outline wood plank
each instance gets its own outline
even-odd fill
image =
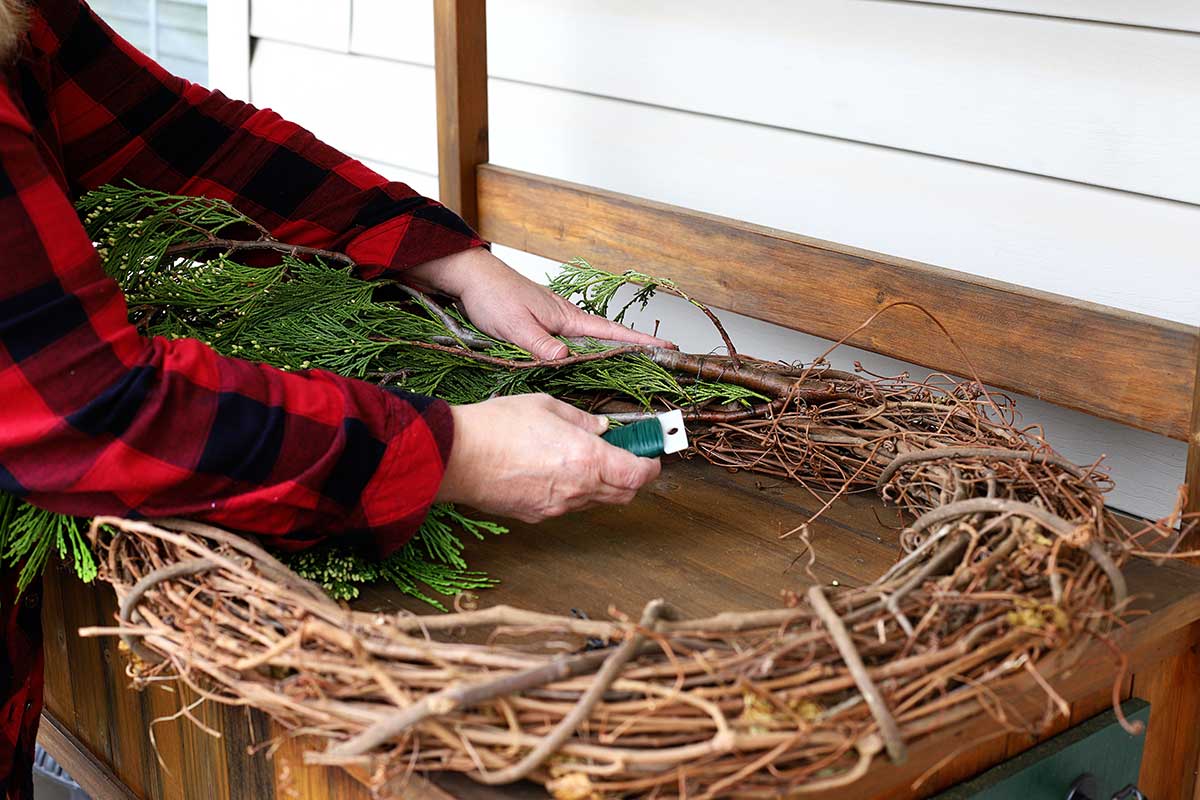
[[[678,280],[714,306],[835,340],[858,326],[867,316],[893,301],[918,301],[942,321],[972,360],[984,382],[1179,439],[1188,436],[1195,371],[1196,330],[1192,327],[974,277],[961,273],[628,196],[489,165],[479,167],[481,230],[485,238],[547,257],[565,259],[587,252],[597,265],[615,268],[630,264],[646,272]],[[856,346],[955,374],[970,374],[962,358],[923,316],[908,308],[883,315],[876,324],[848,340]]]
[[[55,560],[44,574],[41,587],[42,597],[43,650],[44,656],[44,709],[61,719],[73,720],[74,716],[71,683],[71,665],[67,644],[67,630],[64,624],[63,600],[61,586],[63,566]]]
[[[62,624],[66,632],[66,646],[70,675],[69,685],[73,717],[61,720],[87,745],[88,749],[109,766],[113,766],[114,745],[112,732],[111,697],[106,665],[100,640],[94,639],[82,639],[74,633],[81,627],[110,624],[110,620],[102,618],[98,604],[98,598],[69,572],[62,570],[54,578],[60,581],[62,597]]]
[[[190,721],[179,719],[172,721],[166,719],[178,712],[180,705],[180,692],[174,685],[158,684],[147,688],[139,699],[144,712],[144,730],[138,740],[145,758],[151,762],[158,775],[157,785],[153,786],[149,800],[187,800],[188,789],[181,777],[184,760],[183,727],[193,725]],[[134,689],[125,687],[125,702],[133,702]],[[148,740],[152,725],[155,739],[153,746]]]
[[[487,28],[485,0],[434,0],[434,29],[438,138],[438,169],[441,202],[457,212],[472,226],[478,225],[476,166],[488,162]]]
[[[183,718],[176,722],[179,727],[182,754],[180,762],[171,778],[181,783],[185,796],[190,798],[198,793],[199,787],[203,787],[205,797],[214,800],[238,800],[242,794],[232,786],[227,752],[221,738],[214,737],[211,733]],[[220,733],[224,728],[224,707],[212,702],[205,702],[193,707],[190,713],[205,726]],[[176,685],[178,707],[194,704],[200,697],[192,690]]]
[[[146,757],[144,742],[148,735],[143,693],[131,694],[127,690],[130,680],[126,674],[128,658],[117,639],[102,638],[89,641],[99,648],[104,670],[101,680],[104,687],[105,712],[111,745],[111,767],[131,792],[138,797],[149,797],[159,784],[159,771],[154,760]],[[71,583],[80,583],[74,574],[63,572],[60,578],[67,582],[66,594],[89,598],[96,611],[97,623],[102,624],[114,624],[117,616],[117,600],[114,592],[103,585],[71,587]]]
[[[368,800],[372,796],[366,785],[367,775],[363,773],[354,774],[341,769],[309,766],[304,763],[303,752],[315,746],[311,739],[289,737],[280,739],[272,757],[271,765],[274,770],[275,797],[286,798],[333,800]],[[386,798],[406,796],[382,792],[379,797]],[[419,795],[415,795],[414,800],[426,800]],[[431,796],[428,800],[442,800]]]
[[[1090,773],[1097,783],[1096,790],[1089,797],[1109,798],[1127,786],[1136,785],[1144,744],[1142,737],[1132,736],[1123,729],[1110,702],[1110,708],[1066,732],[1045,741],[1038,746],[972,779],[936,796],[935,800],[1007,800],[1020,797],[1060,798],[1066,796],[1072,783],[1085,773]],[[1126,719],[1148,724],[1151,710],[1147,703],[1136,699],[1121,704]]]
[[[1146,736],[1145,752],[1137,787],[1148,797],[1168,797],[1191,798],[1197,788],[1197,766],[1200,762],[1200,742],[1196,722],[1200,717],[1200,625],[1192,625],[1193,643],[1184,651],[1136,674],[1132,694],[1151,703],[1151,724]]]
[[[1200,514],[1200,344],[1196,348],[1196,371],[1192,402],[1192,409],[1185,477],[1188,488],[1184,511]],[[1194,542],[1200,542],[1200,533],[1192,537]]]
[[[93,753],[73,734],[69,728],[48,712],[43,712],[37,740],[42,746],[94,800],[143,800],[140,796],[132,793],[104,762]]]
[[[501,579],[500,585],[482,594],[487,605],[509,603],[562,615],[576,608],[595,618],[606,618],[611,606],[633,616],[654,596],[664,595],[689,615],[780,606],[782,591],[800,591],[811,582],[804,569],[806,546],[796,537],[778,538],[807,519],[822,505],[800,487],[744,472],[731,473],[696,459],[669,461],[658,479],[644,489],[630,506],[597,508],[532,525],[514,524],[505,536],[466,542],[465,556],[469,564]],[[837,501],[811,528],[811,541],[818,558],[812,570],[820,582],[860,585],[878,576],[895,560],[899,533],[876,520],[894,520],[894,513],[869,498],[854,496]],[[429,606],[381,586],[367,591],[355,606],[372,610],[405,609],[429,614]]]

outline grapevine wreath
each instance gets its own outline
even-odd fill
[[[1011,674],[1030,673],[1053,705],[1062,703],[1038,670],[1048,655],[1107,634],[1129,600],[1121,570],[1127,559],[1179,541],[1178,517],[1134,528],[1105,509],[1106,475],[1058,456],[1034,428],[1020,428],[1012,401],[975,383],[936,376],[924,381],[836,371],[822,357],[807,365],[773,364],[738,354],[715,318],[728,352],[718,357],[592,340],[569,341],[570,356],[547,362],[480,332],[455,310],[400,284],[358,280],[346,256],[285,245],[223,202],[168,196],[129,186],[102,188],[79,204],[108,269],[129,297],[131,318],[149,335],[197,337],[223,352],[292,369],[321,368],[466,403],[505,393],[545,391],[626,423],[668,408],[682,408],[696,454],[721,467],[751,470],[802,484],[828,502],[851,492],[874,492],[906,514],[899,559],[863,588],[812,586],[778,608],[693,619],[660,598],[626,618],[589,620],[500,606],[446,613],[385,615],[352,610],[333,599],[352,597],[359,582],[383,578],[427,600],[490,584],[462,561],[459,531],[480,536],[500,529],[442,506],[401,554],[379,565],[339,544],[283,561],[248,538],[188,520],[71,520],[0,498],[0,557],[25,559],[30,579],[54,551],[114,587],[120,602],[117,626],[83,633],[119,635],[129,647],[134,684],[179,680],[205,699],[257,708],[292,733],[312,737],[311,763],[359,766],[378,786],[415,771],[458,771],[488,785],[532,778],[562,800],[624,796],[770,797],[850,786],[880,757],[903,762],[909,744],[976,715],[989,714],[1003,730],[1018,725],[991,686]],[[608,314],[618,295],[644,305],[656,290],[682,294],[675,285],[634,272],[613,275],[572,261],[551,285],[592,313]]]

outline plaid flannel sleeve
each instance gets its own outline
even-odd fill
[[[104,274],[96,252],[67,197],[38,148],[25,117],[0,84],[0,384],[4,412],[0,433],[0,487],[47,508],[72,514],[183,515],[277,537],[282,544],[308,545],[327,532],[366,531],[387,551],[405,542],[420,524],[440,482],[453,431],[449,409],[442,401],[398,393],[319,371],[294,374],[216,354],[196,340],[145,339],[128,323],[126,305],[118,286]]]
[[[226,199],[289,243],[343,251],[355,260],[366,278],[391,275],[408,267],[485,244],[459,216],[401,183],[390,182],[273,112],[230,99],[171,75],[122,39],[78,0],[42,0],[47,48],[60,68],[51,102],[59,123],[67,174],[76,193],[116,180],[129,180],[158,190]]]
[[[43,696],[43,635],[41,627],[40,580],[28,588],[23,596],[18,597],[16,590],[19,568],[0,564],[0,797],[12,800],[33,800],[32,765]]]

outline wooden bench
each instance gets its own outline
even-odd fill
[[[491,165],[487,153],[486,43],[483,0],[436,0],[441,195],[491,240],[559,260],[583,254],[600,266],[636,265],[644,271],[676,279],[699,299],[726,309],[826,338],[838,338],[884,304],[915,299],[937,312],[990,384],[1187,442],[1188,508],[1200,512],[1200,332],[1195,328],[779,231]],[[612,606],[633,612],[652,596],[664,596],[690,614],[777,606],[783,590],[800,590],[811,581],[800,542],[779,536],[810,516],[819,505],[803,490],[771,479],[716,469],[695,459],[668,463],[661,478],[628,508],[602,508],[535,526],[516,526],[506,537],[468,546],[469,562],[504,580],[481,600],[562,613],[573,608],[599,618]],[[44,744],[96,798],[366,798],[370,794],[353,773],[302,766],[303,741],[272,741],[280,731],[258,713],[204,704],[189,712],[221,738],[182,718],[157,722],[195,700],[165,687],[138,694],[126,689],[125,658],[114,639],[79,639],[77,628],[111,622],[115,608],[112,592],[54,573],[45,584],[47,672]],[[1130,668],[1115,689],[1117,699],[1142,698],[1152,706],[1139,785],[1153,799],[1196,797],[1200,736],[1200,569],[1179,563],[1158,567],[1136,560],[1126,573],[1141,612],[1115,637],[1130,657]],[[1051,663],[1047,676],[1070,705],[1070,718],[1057,717],[1039,736],[994,735],[995,724],[982,717],[917,745],[903,767],[880,761],[850,796],[869,798],[926,797],[957,783],[1107,709],[1114,699],[1115,658],[1099,644],[1076,660]],[[812,527],[813,575],[818,581],[860,585],[879,575],[897,556],[896,512],[866,497],[841,499]],[[959,375],[967,370],[944,336],[919,314],[898,310],[850,340],[856,346]],[[403,797],[542,797],[545,793],[529,784],[490,790],[451,775],[395,789]],[[1002,689],[1013,709],[1032,721],[1045,715],[1046,695],[1020,679]],[[426,610],[407,597],[374,589],[357,602],[363,608]]]

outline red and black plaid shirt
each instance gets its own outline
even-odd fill
[[[310,544],[329,532],[368,532],[387,551],[405,542],[419,526],[439,485],[452,434],[448,408],[442,401],[390,391],[323,372],[291,373],[218,355],[198,341],[143,338],[128,322],[122,293],[107,276],[72,206],[72,199],[99,185],[127,179],[161,191],[226,199],[287,242],[347,252],[369,277],[393,275],[410,266],[483,244],[459,217],[402,184],[389,182],[280,117],[172,76],[116,35],[79,0],[39,0],[25,49],[0,79],[0,488],[48,509],[73,514],[182,515],[267,535],[292,546]],[[28,792],[28,764],[41,703],[41,651],[35,586],[24,603],[14,604],[13,572],[0,567],[0,796]]]

